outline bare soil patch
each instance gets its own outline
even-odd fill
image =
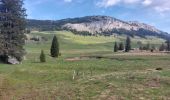
[[[120,58],[117,56],[165,56],[169,54],[165,52],[153,52],[155,53],[147,52],[130,52],[128,53],[119,53],[115,54],[112,56],[110,56],[111,54],[107,56],[96,55],[94,56],[88,55],[90,56],[86,55],[88,56],[73,57],[67,58],[64,60],[69,61],[81,61],[85,60],[98,59],[103,59],[118,60],[122,60],[120,61],[125,60],[130,60],[126,58]]]
[[[0,100],[12,100],[13,92],[14,89],[10,86],[9,80],[4,77],[5,76],[0,75]]]
[[[169,54],[166,52],[131,52],[127,53],[123,53],[115,54],[116,55],[123,56],[121,55],[126,56],[163,56]]]
[[[71,58],[67,58],[64,60],[69,61],[78,61],[85,60],[89,60],[91,58],[87,57],[73,57]]]
[[[148,87],[155,88],[160,87],[161,83],[160,85],[160,79],[156,78],[150,80],[148,80],[145,85]]]

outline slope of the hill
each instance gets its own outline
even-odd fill
[[[132,37],[135,36],[145,37],[150,36],[155,36],[161,38],[167,39],[170,38],[170,36],[169,34],[158,29],[153,26],[138,22],[134,21],[128,21],[128,22],[117,19],[112,17],[106,16],[87,16],[85,17],[75,18],[71,18],[60,20],[55,21],[49,20],[28,20],[28,28],[42,30],[42,31],[51,30],[67,30],[71,31],[76,34],[87,35],[101,35],[110,36],[114,34],[124,34],[132,36]]]

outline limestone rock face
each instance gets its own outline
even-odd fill
[[[17,64],[21,64],[20,63],[15,57],[8,56],[7,64],[8,63],[13,65]]]
[[[138,31],[139,29],[143,29],[159,33],[161,33],[161,31],[150,25],[144,24],[145,23],[140,23],[136,21],[131,21],[127,22],[114,18],[106,16],[90,16],[92,17],[88,16],[90,17],[85,17],[78,20],[85,20],[81,22],[77,22],[76,24],[76,20],[74,23],[72,22],[69,23],[69,21],[62,26],[62,28],[73,29],[74,29],[78,31],[87,31],[91,33],[95,34],[95,32],[98,32],[99,33],[103,31],[109,31],[115,29],[120,29],[131,30]],[[71,19],[74,20],[76,19]]]
[[[49,30],[51,30],[51,28],[55,28],[60,31],[60,30],[64,30],[71,31],[76,34],[80,34],[81,35],[85,34],[95,35],[93,36],[100,35],[111,36],[116,34],[117,35],[125,34],[133,37],[135,36],[144,37],[144,38],[148,36],[155,36],[159,38],[168,39],[170,39],[170,34],[169,34],[166,32],[160,30],[153,26],[143,23],[141,23],[137,21],[125,21],[112,17],[106,16],[102,16],[98,15],[100,16],[89,16],[73,18],[69,18],[60,20],[28,20],[28,25],[30,28],[33,27],[39,29],[45,29],[48,27]]]

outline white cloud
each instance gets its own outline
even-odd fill
[[[97,5],[101,7],[107,7],[105,8],[112,6],[116,5],[116,4],[120,3],[121,0],[103,0],[97,3]]]
[[[141,0],[121,0],[126,4],[135,4],[139,2]]]
[[[64,2],[68,2],[66,3],[72,2],[72,0],[64,0]]]
[[[114,6],[119,5],[125,6],[129,6],[129,4],[134,5],[145,7],[147,8],[145,9],[149,9],[154,10],[161,13],[168,12],[170,12],[170,0],[99,0],[99,2],[97,2],[97,6],[101,7],[105,7],[105,8]]]
[[[118,4],[135,4],[139,2],[140,1],[142,0],[101,0],[96,4],[100,7],[107,7],[105,8],[109,7],[114,6]]]
[[[159,12],[165,12],[170,11],[170,7],[163,7],[158,6],[154,7],[155,10]]]
[[[163,12],[170,12],[170,1],[168,0],[160,0],[162,1],[158,0],[154,0],[157,2],[155,2],[152,0],[153,1],[152,5],[149,6],[157,11],[162,13]]]
[[[170,12],[170,1],[168,0],[145,0],[142,2],[143,6],[145,6],[160,13]]]
[[[148,6],[152,4],[154,2],[151,0],[144,0],[142,3],[143,5]]]

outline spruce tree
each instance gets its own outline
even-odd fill
[[[160,45],[159,51],[164,51],[166,48],[164,44],[162,43],[161,47]]]
[[[24,54],[25,54],[25,50],[23,48],[24,43],[25,39],[25,37],[24,33],[26,21],[25,20],[26,15],[25,13],[25,9],[23,7],[23,0],[0,0],[0,42],[1,40],[0,49],[0,59],[5,61],[7,60],[9,56],[14,57],[19,61],[21,61]]]
[[[125,52],[129,52],[131,49],[131,40],[129,36],[128,36],[126,40],[125,51]]]
[[[40,62],[46,62],[46,57],[43,50],[41,50],[40,58]]]
[[[121,41],[121,43],[119,43],[119,50],[124,50],[124,45]]]
[[[143,50],[143,46],[141,46],[140,45],[139,50]]]
[[[117,52],[118,50],[118,46],[116,41],[114,47],[114,52]]]
[[[155,45],[152,45],[151,49],[149,50],[152,52],[154,52],[155,48],[156,50]]]
[[[167,45],[167,51],[170,51],[170,40],[168,40],[166,41]]]
[[[58,40],[56,36],[54,36],[52,41],[51,48],[51,57],[57,58],[59,55],[59,45]]]
[[[150,50],[150,43],[148,42],[146,46],[146,50]]]

